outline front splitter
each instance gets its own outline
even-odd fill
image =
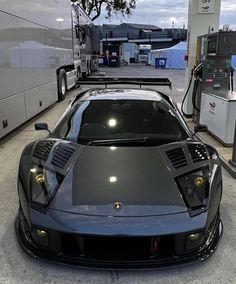
[[[21,227],[19,215],[18,215],[15,222],[15,227],[18,240],[21,247],[23,251],[32,257],[37,258],[44,259],[51,262],[61,263],[69,265],[76,266],[83,268],[103,269],[116,270],[129,270],[144,269],[142,270],[160,269],[181,266],[202,262],[207,260],[214,253],[218,246],[221,237],[223,232],[223,225],[221,219],[217,222],[214,233],[211,238],[210,242],[205,244],[205,248],[200,252],[191,255],[179,257],[171,258],[171,259],[136,261],[108,261],[93,259],[79,258],[69,257],[62,254],[52,254],[45,250],[34,245],[26,235]]]

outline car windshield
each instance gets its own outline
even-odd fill
[[[126,142],[142,142],[164,140],[168,142],[169,141],[187,140],[188,136],[184,128],[180,123],[173,109],[163,100],[158,101],[132,100],[117,100],[95,100],[80,102],[61,122],[52,134],[53,137],[69,140],[78,143],[89,143],[107,141]]]

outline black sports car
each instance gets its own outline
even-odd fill
[[[24,251],[33,256],[80,266],[121,269],[146,268],[154,268],[179,265],[206,260],[215,251],[223,229],[219,211],[222,192],[222,178],[219,157],[215,149],[199,141],[189,129],[175,104],[168,96],[154,90],[133,88],[113,88],[90,89],[76,97],[70,104],[67,110],[54,129],[47,138],[33,142],[25,147],[20,161],[18,187],[20,204],[18,216],[16,220],[16,230],[19,242]],[[37,124],[35,129],[47,129],[47,124]],[[195,132],[204,130],[204,126],[197,126]]]

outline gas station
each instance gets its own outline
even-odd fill
[[[236,115],[236,93],[233,86],[234,84],[233,80],[234,70],[231,63],[232,56],[236,54],[236,32],[229,31],[227,26],[224,31],[219,31],[219,23],[221,7],[221,0],[197,0],[199,1],[189,0],[189,7],[188,45],[187,54],[186,85],[187,90],[182,105],[182,111],[186,117],[192,118],[195,124],[205,124],[208,128],[208,133],[225,147],[232,147],[235,143],[234,139]],[[235,165],[234,157],[228,165]]]

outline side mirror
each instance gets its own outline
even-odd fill
[[[35,130],[47,130],[50,134],[51,132],[48,128],[48,124],[46,123],[36,123],[35,126]]]
[[[82,41],[82,43],[85,43],[86,41],[86,31],[84,27],[81,27]]]
[[[81,45],[82,44],[86,42],[86,32],[85,28],[78,25],[76,25],[75,28],[76,37],[79,41]]]
[[[79,25],[76,25],[75,28],[76,37],[79,41],[80,39],[80,32]]]
[[[196,134],[196,133],[201,132],[207,132],[208,131],[208,127],[205,125],[198,125],[194,127],[194,132],[193,136],[197,135]]]

